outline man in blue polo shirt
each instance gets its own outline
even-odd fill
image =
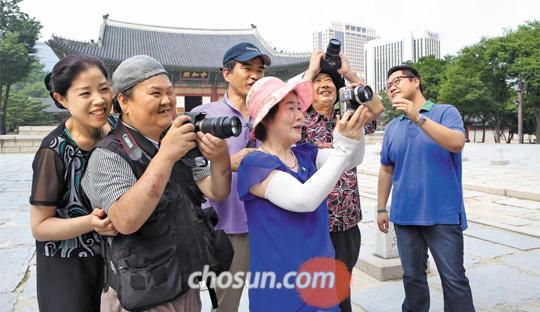
[[[387,233],[389,220],[386,206],[390,192],[393,186],[390,221],[395,225],[398,249],[404,273],[403,278],[405,297],[402,307],[402,311],[429,311],[430,300],[426,272],[429,247],[437,266],[443,287],[445,311],[474,311],[473,299],[463,263],[463,231],[468,227],[464,207],[462,189],[462,169],[461,152],[465,143],[464,129],[462,119],[457,109],[451,105],[434,103],[425,99],[422,93],[421,79],[419,73],[411,66],[404,65],[391,68],[388,72],[386,90],[394,108],[403,113],[391,121],[385,130],[381,155],[381,164],[378,185],[378,226],[382,232]]]

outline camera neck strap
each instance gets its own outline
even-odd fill
[[[115,135],[118,140],[121,144],[125,152],[131,160],[136,162],[141,160],[144,155],[147,161],[150,161],[152,158],[147,151],[146,151],[141,147],[128,128],[124,123],[120,121],[118,125],[115,129]],[[154,146],[154,148],[157,153],[157,150]],[[149,144],[153,143],[148,142]]]

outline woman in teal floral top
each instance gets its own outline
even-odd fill
[[[37,291],[39,311],[100,311],[100,298],[103,282],[103,262],[100,252],[100,235],[117,235],[110,221],[101,209],[92,210],[83,203],[80,187],[80,179],[85,169],[89,152],[93,147],[111,128],[107,126],[108,116],[112,103],[112,94],[105,67],[101,61],[89,56],[73,55],[62,59],[45,79],[45,84],[57,106],[68,110],[71,116],[67,120],[46,136],[36,154],[33,164],[33,181],[30,199],[31,207],[31,226],[33,235],[36,240]]]

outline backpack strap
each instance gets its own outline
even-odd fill
[[[219,309],[218,308],[219,306],[215,289],[212,287],[211,286],[207,280],[206,283],[206,284],[209,294],[212,304],[212,306],[213,310]]]

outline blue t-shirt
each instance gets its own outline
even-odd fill
[[[250,271],[252,275],[249,282],[254,280],[254,272],[276,272],[276,281],[281,283],[285,274],[292,271],[297,271],[302,264],[313,257],[327,257],[334,258],[334,249],[330,239],[326,199],[322,201],[318,208],[314,212],[301,213],[289,211],[276,206],[266,199],[255,196],[249,192],[251,187],[265,180],[272,170],[279,170],[289,173],[303,183],[307,181],[316,171],[317,147],[311,144],[302,144],[292,148],[298,160],[299,170],[297,174],[287,167],[275,156],[258,151],[248,154],[241,162],[238,172],[238,191],[240,199],[244,201],[247,217],[249,233],[250,255]],[[336,308],[325,310],[307,305],[301,298],[296,289],[273,289],[249,288],[250,311],[340,311]],[[289,282],[293,283],[295,278],[291,278]]]
[[[402,114],[390,122],[385,130],[381,154],[381,164],[394,167],[392,182],[393,186],[390,219],[393,223],[401,225],[417,225],[426,226],[438,224],[461,224],[463,230],[467,228],[467,222],[464,207],[462,188],[462,166],[461,153],[454,153],[447,150],[436,143],[418,126]],[[460,114],[454,106],[445,104],[434,104],[429,101],[422,106],[421,112],[430,119],[448,128],[464,132],[463,122]]]

